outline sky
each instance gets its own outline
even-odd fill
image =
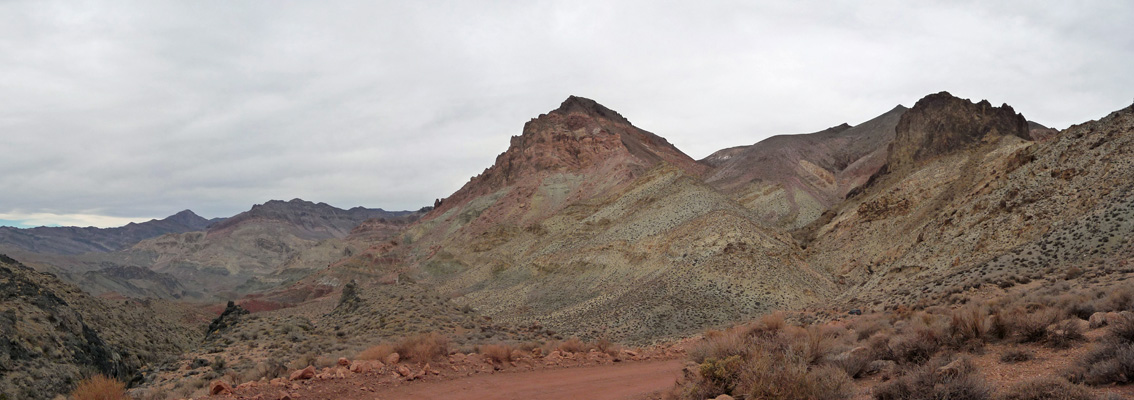
[[[903,1],[707,1],[497,1],[302,2],[280,1],[0,1],[0,226],[70,225],[107,227],[160,218],[188,208],[207,218],[230,216],[269,200],[300,198],[345,208],[361,206],[392,210],[417,209],[448,195],[488,167],[529,120],[556,108],[569,94],[591,98],[621,113],[637,126],[664,137],[697,160],[725,147],[751,144],[774,134],[815,132],[845,122],[854,125],[943,89],[963,98],[1010,104],[1027,118],[1058,129],[1101,117],[1134,101],[1134,1],[915,2]]]

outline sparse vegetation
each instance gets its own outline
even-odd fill
[[[118,380],[98,374],[84,380],[80,382],[71,395],[76,400],[129,400],[125,393],[125,384]]]

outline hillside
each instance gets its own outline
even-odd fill
[[[885,162],[889,143],[894,140],[895,126],[907,109],[900,105],[883,114],[856,126],[844,124],[811,134],[777,135],[748,146],[739,146],[718,151],[699,161],[711,168],[705,178],[706,182],[723,192],[732,196],[771,225],[787,229],[799,228],[815,220],[827,209],[841,202],[848,193],[866,182]]]
[[[39,273],[4,255],[0,255],[0,392],[21,399],[50,399],[62,391],[68,390],[81,379],[91,373],[100,373],[128,382],[142,378],[136,373],[145,366],[175,357],[201,338],[204,332],[193,328],[195,314],[190,310],[174,304],[150,301],[96,299],[48,274]]]
[[[806,230],[806,257],[813,267],[829,272],[846,284],[840,298],[853,304],[887,306],[940,301],[986,284],[1009,286],[1065,273],[1073,267],[1106,280],[1107,271],[1124,268],[1133,248],[1130,242],[1134,175],[1134,157],[1129,157],[1134,136],[1134,109],[1122,109],[1100,120],[1073,126],[1047,142],[1029,141],[1026,121],[1009,107],[994,107],[936,94],[921,100],[902,119],[887,165],[860,194],[839,205],[832,217],[818,221]]]
[[[571,96],[557,109],[530,121],[494,165],[465,185],[403,234],[400,242],[372,248],[326,274],[342,273],[346,269],[376,268],[374,284],[380,271],[436,286],[441,291],[499,321],[520,324],[537,323],[564,334],[642,342],[678,335],[748,317],[776,308],[798,306],[830,294],[831,283],[802,262],[790,237],[764,229],[749,210],[699,179],[706,169],[661,139],[630,124],[624,117],[590,100]]]
[[[357,207],[345,211],[326,204],[294,199],[290,201],[269,201],[212,226],[206,231],[171,234],[143,241],[115,255],[126,264],[140,265],[157,272],[171,275],[185,287],[223,298],[234,298],[242,294],[262,290],[295,280],[364,248],[344,240],[351,231],[369,219],[413,221],[418,215],[411,212],[395,212]]]

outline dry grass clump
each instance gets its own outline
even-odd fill
[[[368,348],[359,353],[355,358],[359,360],[384,360],[387,356],[395,351],[394,346],[387,344],[380,344]]]
[[[431,332],[416,335],[407,338],[397,344],[394,349],[405,360],[423,363],[431,361],[448,355],[450,351],[450,342],[448,338],[440,334]]]
[[[512,361],[512,353],[513,349],[509,346],[500,344],[490,344],[478,346],[477,351],[491,360],[496,363],[503,363]]]
[[[1054,328],[1048,332],[1046,340],[1049,346],[1062,349],[1071,347],[1075,343],[1086,340],[1079,320],[1075,319],[1066,319],[1056,324]]]
[[[563,352],[569,352],[574,353],[587,351],[589,349],[587,345],[581,340],[577,337],[572,337],[559,344],[558,349]]]
[[[992,392],[991,388],[977,372],[971,361],[966,358],[951,359],[943,358],[935,358],[924,365],[912,367],[904,371],[900,377],[878,386],[873,391],[873,395],[876,400],[927,400],[934,399],[979,400],[989,399]]]
[[[1072,384],[1064,378],[1048,376],[1017,383],[1009,387],[1007,391],[998,396],[996,400],[1091,400],[1095,398],[1084,386]]]
[[[1101,385],[1114,383],[1121,384],[1131,383],[1134,378],[1134,318],[1126,317],[1112,323],[1107,335],[1082,358],[1077,362],[1077,366],[1070,374],[1073,381],[1082,382],[1092,385]]]
[[[1034,353],[1031,351],[1023,349],[1010,349],[1003,352],[1000,357],[1000,361],[1004,363],[1016,363],[1028,361],[1034,359]]]
[[[76,400],[126,400],[130,398],[125,395],[125,384],[118,380],[99,374],[81,381],[71,395]]]
[[[725,393],[742,398],[816,399],[834,399],[849,398],[854,392],[853,381],[837,360],[844,359],[834,356],[845,347],[844,339],[851,340],[844,329],[827,326],[811,326],[807,328],[786,325],[781,318],[774,316],[759,322],[723,331],[713,331],[706,333],[704,341],[690,351],[690,358],[700,363],[698,379],[679,388],[679,396],[683,398],[711,398]]]

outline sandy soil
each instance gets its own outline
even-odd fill
[[[684,360],[668,360],[662,361],[634,362],[600,366],[479,375],[445,381],[417,382],[389,388],[375,393],[380,399],[612,399],[640,399],[654,392],[670,388],[680,375]]]

